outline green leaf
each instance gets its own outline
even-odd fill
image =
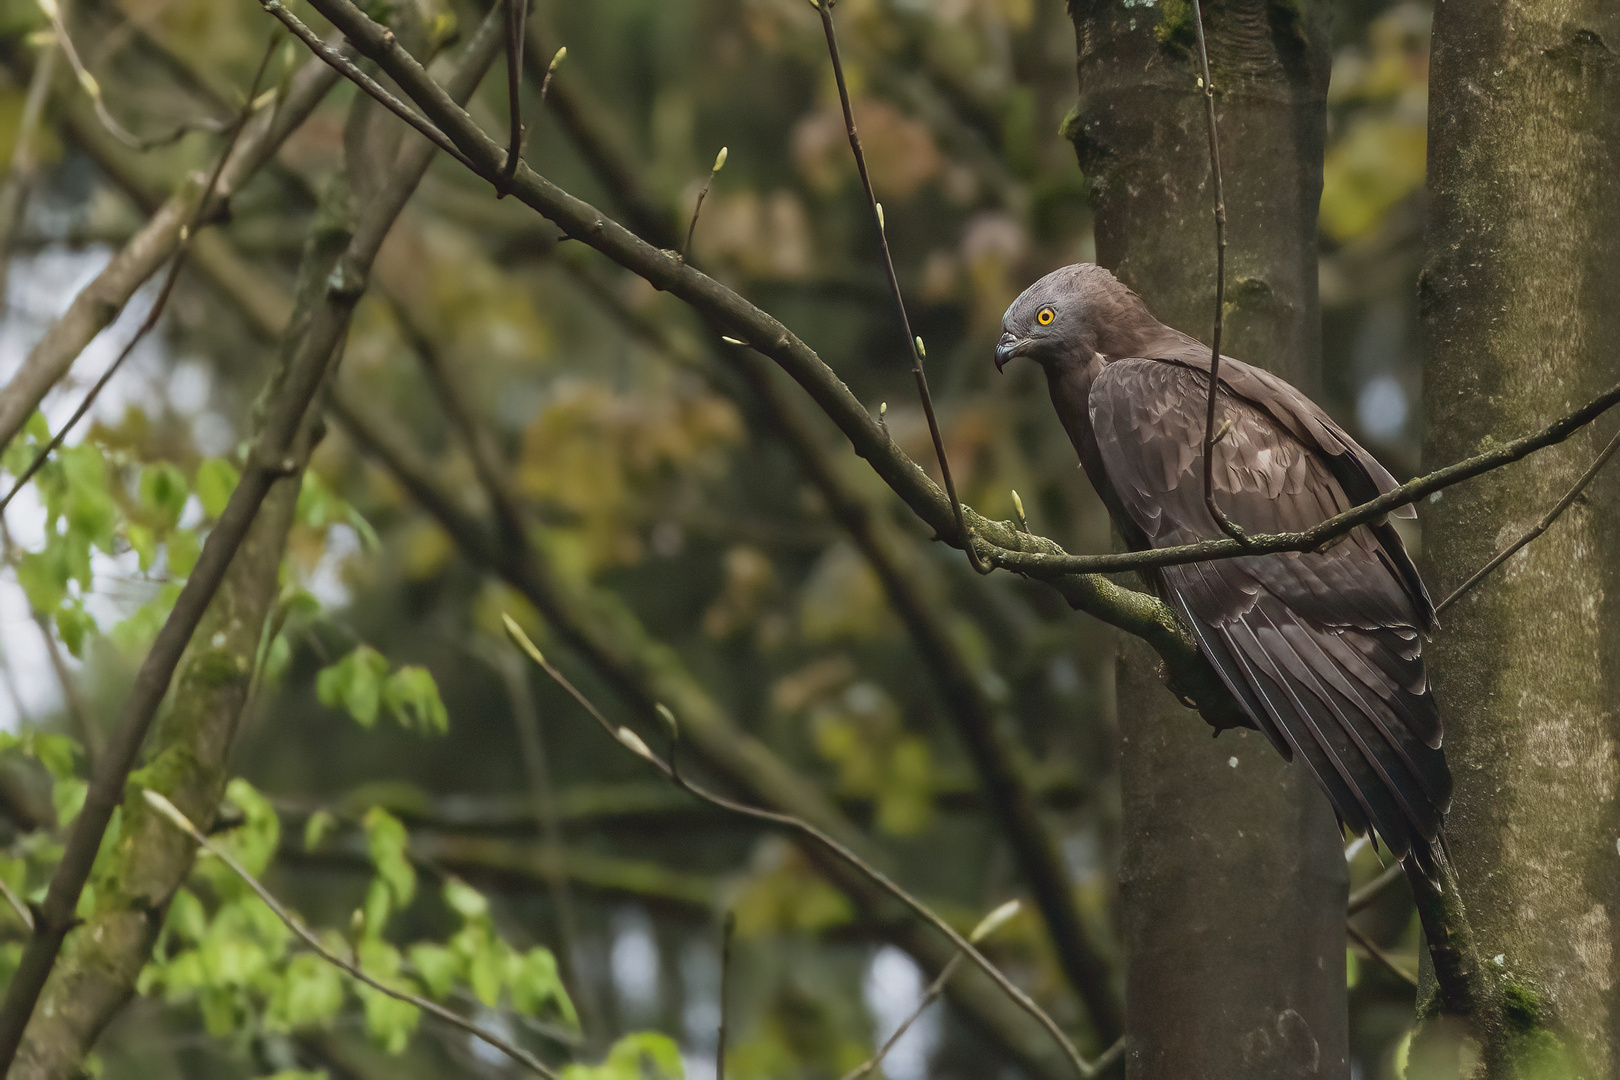
[[[198,466],[195,485],[197,494],[206,515],[210,520],[218,518],[223,512],[241,476],[236,468],[224,459],[211,458],[205,460]]]
[[[562,1080],[683,1080],[684,1072],[678,1045],[667,1036],[654,1032],[639,1032],[622,1037],[613,1046],[602,1064],[595,1066],[572,1064],[563,1068],[560,1073]]]
[[[197,562],[201,551],[201,542],[196,532],[190,529],[177,529],[169,534],[166,545],[168,561],[168,569],[171,576],[178,579],[189,577]]]
[[[281,632],[272,640],[266,652],[260,673],[262,681],[269,686],[275,686],[279,684],[291,659],[292,649],[286,632]]]
[[[82,443],[75,446],[64,447],[58,452],[67,491],[59,509],[68,523],[68,534],[79,538],[87,545],[93,545],[108,553],[112,552],[116,517],[116,505],[109,490],[106,463],[99,448],[90,443]]]
[[[155,563],[158,542],[155,532],[146,526],[128,522],[125,527],[125,535],[132,548],[138,555],[140,572],[146,573]]]
[[[485,1005],[492,1008],[498,1004],[506,979],[508,946],[491,934],[481,935],[477,947],[469,958],[467,974],[468,982],[475,996]]]
[[[82,808],[87,795],[88,785],[85,781],[75,778],[58,779],[52,788],[52,801],[58,825],[64,827],[72,823]]]
[[[47,422],[42,412],[36,410],[29,418],[22,431],[5,450],[0,466],[14,477],[19,476],[27,469],[37,455],[39,449],[49,442],[51,436]]]
[[[173,896],[165,922],[165,927],[171,936],[189,944],[194,944],[202,939],[207,930],[208,918],[201,902],[189,889],[181,888]]]
[[[389,1053],[399,1053],[404,1050],[420,1018],[420,1012],[414,1005],[394,999],[370,987],[362,985],[355,988],[363,1004],[368,1034]],[[369,938],[361,941],[357,947],[361,969],[385,985],[407,990],[408,984],[398,977],[401,961],[399,952],[395,947],[377,938]]]
[[[324,837],[332,828],[336,824],[336,820],[332,814],[324,810],[317,810],[307,819],[304,835],[304,845],[307,852],[318,847]]]
[[[84,608],[82,603],[75,601],[56,609],[56,622],[59,635],[71,654],[77,658],[83,659],[83,647],[86,636],[98,629],[95,621]]]
[[[218,842],[225,845],[250,874],[257,876],[263,873],[277,850],[280,838],[280,819],[273,805],[247,781],[238,777],[231,780],[227,786],[226,800],[243,812],[243,822],[225,833]]]
[[[380,877],[388,886],[393,896],[396,909],[404,909],[414,897],[416,882],[415,872],[407,858],[408,835],[403,824],[382,808],[374,806],[366,812],[362,820],[367,839],[369,853]]]
[[[447,997],[462,974],[464,966],[461,957],[453,950],[438,944],[425,943],[410,946],[409,957],[420,979],[432,997],[441,1000]]]
[[[443,891],[444,900],[450,908],[468,920],[483,918],[488,915],[488,901],[482,894],[457,878],[451,877],[446,880]]]
[[[360,645],[336,663],[321,670],[317,675],[316,686],[318,700],[328,707],[345,709],[359,724],[368,728],[374,724],[381,704],[383,683],[388,671],[387,661],[380,653],[366,645]]]
[[[578,1015],[561,979],[556,959],[551,951],[542,947],[534,947],[526,955],[513,953],[509,963],[509,982],[513,1008],[522,1013],[533,1016],[540,1016],[548,1005],[554,1004],[565,1023],[572,1028],[578,1028]]]
[[[444,734],[448,729],[448,716],[432,674],[422,666],[403,666],[389,676],[383,687],[382,698],[390,712],[403,727],[427,733]]]
[[[160,462],[144,467],[139,478],[138,492],[141,503],[153,512],[160,531],[173,528],[177,523],[183,511],[190,492],[185,476],[178,467],[167,462]]]
[[[72,570],[65,557],[68,552],[65,544],[48,540],[46,548],[39,553],[24,553],[18,560],[16,571],[17,579],[34,611],[41,614],[51,614],[59,607],[66,594],[68,582],[72,577]]]
[[[26,752],[37,758],[54,779],[58,780],[75,777],[77,768],[77,763],[82,752],[77,741],[68,736],[39,732],[25,736],[22,747]]]
[[[318,473],[306,470],[302,477],[295,513],[299,523],[313,529],[324,529],[331,524],[345,521],[346,503],[332,491]]]
[[[337,968],[313,953],[299,953],[291,959],[270,1000],[269,1017],[272,1025],[294,1030],[318,1026],[331,1021],[341,1010],[344,1000],[344,977]]]
[[[369,883],[361,911],[364,934],[369,938],[375,938],[383,934],[390,916],[394,909],[393,896],[388,884],[380,878],[375,878]]]

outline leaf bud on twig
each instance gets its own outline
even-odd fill
[[[1019,900],[1013,899],[1002,904],[986,915],[973,929],[969,935],[969,941],[974,944],[978,944],[1002,927],[1020,911],[1021,905]]]
[[[649,748],[639,735],[627,727],[621,726],[616,730],[616,736],[621,743],[639,756],[651,762],[656,760]]]

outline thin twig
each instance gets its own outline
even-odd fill
[[[325,42],[278,0],[260,0],[261,6],[291,31],[316,56],[340,74],[351,81],[439,148],[476,174],[484,175],[441,130],[384,88],[335,48]]]
[[[35,923],[33,913],[22,898],[4,879],[0,877],[0,893],[11,906],[28,931],[33,932]]]
[[[149,143],[132,134],[107,110],[99,83],[82,61],[68,31],[58,3],[53,0],[41,0],[39,6],[50,20],[55,43],[69,62],[77,81],[91,101],[97,118],[108,133],[129,148],[136,150],[147,150],[173,141],[185,133],[186,128],[164,139]]]
[[[749,806],[709,791],[689,781],[674,764],[656,756],[638,734],[625,727],[615,727],[586,695],[546,658],[510,616],[503,616],[504,625],[516,644],[560,686],[615,740],[647,762],[678,788],[722,810],[796,832],[847,863],[940,932],[997,984],[1014,1002],[1047,1030],[1083,1078],[1094,1076],[1094,1067],[1084,1060],[1071,1041],[1045,1011],[1016,986],[967,939],[942,918],[888,876],[827,833],[794,815]],[[672,713],[660,705],[660,714],[672,733],[672,751],[680,745],[679,726]]]
[[[726,1056],[729,1031],[732,954],[736,919],[734,910],[727,910],[722,926],[720,966],[719,1009],[719,1020],[717,1032],[716,1067],[716,1080],[725,1080]]]
[[[946,986],[960,965],[964,954],[957,952],[947,963],[911,1012],[870,1058],[846,1074],[841,1080],[859,1080],[877,1068],[892,1049],[927,1009],[942,996]],[[999,906],[988,914],[968,935],[968,940],[975,944],[984,940],[1017,914],[1021,905],[1016,899]],[[1104,1064],[1101,1059],[1093,1065],[1094,1070],[1100,1071]]]
[[[882,210],[876,198],[857,129],[836,38],[832,14],[833,0],[817,0],[816,6],[821,18],[845,120],[848,138],[863,187],[876,222],[887,278],[911,355],[913,373],[941,472],[942,480],[952,507],[961,544],[973,569],[979,574],[988,574],[992,568],[982,562],[976,550],[955,486],[924,370],[924,347],[912,329],[887,240]]]
[[[1489,561],[1459,586],[1436,607],[1436,616],[1444,611],[1517,552],[1542,535],[1576,500],[1620,446],[1620,432],[1617,432],[1588,468],[1559,501],[1529,530],[1501,550]]]
[[[524,52],[525,27],[529,0],[504,0],[507,14],[506,56],[510,131],[506,162],[503,168],[502,183],[497,189],[497,198],[504,198],[515,175],[522,149],[524,134],[522,115],[521,86]]]
[[[1205,428],[1202,445],[1203,463],[1203,491],[1206,508],[1221,530],[1241,542],[1245,537],[1243,530],[1227,518],[1215,501],[1213,485],[1214,453],[1216,424],[1215,420],[1219,385],[1220,350],[1224,318],[1224,266],[1226,245],[1226,214],[1214,95],[1200,4],[1200,0],[1192,0],[1192,12],[1201,70],[1200,82],[1205,99],[1210,161],[1213,177],[1214,213],[1216,248],[1215,310],[1212,338]]]
[[[914,1009],[898,1026],[870,1058],[844,1075],[842,1080],[860,1080],[875,1070],[898,1042],[914,1024],[943,994],[946,985],[959,967],[964,955],[959,953],[951,958],[928,988]]]
[[[1363,932],[1352,923],[1347,923],[1347,930],[1350,937],[1369,957],[1403,981],[1415,988],[1418,984],[1417,977],[1395,962],[1393,958],[1376,944]]]
[[[0,501],[0,515],[44,464],[93,405],[100,393],[143,339],[154,329],[160,320],[186,261],[193,236],[203,224],[221,177],[236,145],[254,112],[258,88],[279,43],[279,34],[272,34],[252,81],[248,95],[206,182],[189,221],[181,227],[178,245],[159,291],[146,317],[114,360],[92,386],[68,420],[37,454]]]
[[[147,802],[165,819],[193,839],[201,849],[219,860],[247,884],[284,925],[318,956],[366,985],[391,998],[410,1004],[472,1035],[548,1080],[558,1080],[558,1075],[527,1051],[488,1031],[438,1003],[386,984],[368,974],[355,962],[330,951],[313,932],[225,849],[215,844],[192,823],[171,801],[151,788],[144,788],[142,793]]]
[[[681,252],[682,261],[688,261],[690,258],[693,239],[703,204],[717,174],[723,167],[728,157],[728,147],[722,147],[718,153],[710,172],[698,194],[684,245]]]
[[[530,791],[530,799],[546,857],[543,871],[548,893],[553,905],[558,946],[555,950],[564,979],[575,986],[575,999],[580,1009],[583,1030],[588,1034],[599,1034],[595,994],[589,993],[575,966],[576,944],[579,939],[574,903],[564,863],[564,844],[539,713],[529,686],[527,670],[506,649],[492,648],[488,653],[505,683]]]
[[[1392,863],[1376,878],[1350,895],[1347,904],[1347,916],[1353,916],[1364,910],[1374,902],[1390,884],[1404,876],[1404,866],[1398,861]]]

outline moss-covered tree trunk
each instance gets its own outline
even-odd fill
[[[1153,653],[1134,640],[1125,645],[1118,668],[1125,840],[1121,884],[1127,971],[1127,1075],[1144,1080],[1348,1076],[1344,927],[1347,872],[1332,812],[1302,767],[1285,764],[1256,732],[1229,732],[1213,743],[1205,723],[1164,689]],[[1160,319],[1208,340],[1213,312],[1214,244],[1208,146],[1188,4],[1078,0],[1071,6],[1077,32],[1080,100],[1068,130],[1093,189],[1098,259],[1138,292]],[[1318,5],[1219,1],[1205,5],[1229,214],[1227,353],[1279,372],[1309,390],[1319,363],[1315,225],[1320,189],[1329,53]]]
[[[1425,374],[1426,464],[1438,465],[1475,451],[1485,439],[1521,431],[1569,408],[1620,378],[1620,25],[1620,7],[1610,0],[1532,3],[1521,0],[1445,0],[1436,7],[1430,106],[1430,254],[1421,289],[1428,358]],[[1620,754],[1620,606],[1620,472],[1611,467],[1554,527],[1445,613],[1431,664],[1458,791],[1447,829],[1480,950],[1508,985],[1509,1024],[1550,1029],[1580,1064],[1555,1075],[1612,1077],[1620,1067],[1620,851]],[[1615,426],[1608,422],[1521,465],[1446,492],[1424,514],[1425,559],[1431,584],[1449,590],[1536,519],[1575,481]],[[1514,1056],[1554,1046],[1548,1035],[1522,1041],[1504,1034],[1487,1055],[1493,1075],[1514,1075]]]

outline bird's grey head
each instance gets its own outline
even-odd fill
[[[1087,363],[1098,351],[1112,357],[1137,354],[1135,346],[1163,328],[1133,292],[1121,283],[1107,270],[1090,263],[1079,263],[1053,271],[1029,286],[1008,308],[1002,319],[1002,333],[994,354],[998,371],[1014,357],[1026,356],[1045,365],[1066,362]]]

